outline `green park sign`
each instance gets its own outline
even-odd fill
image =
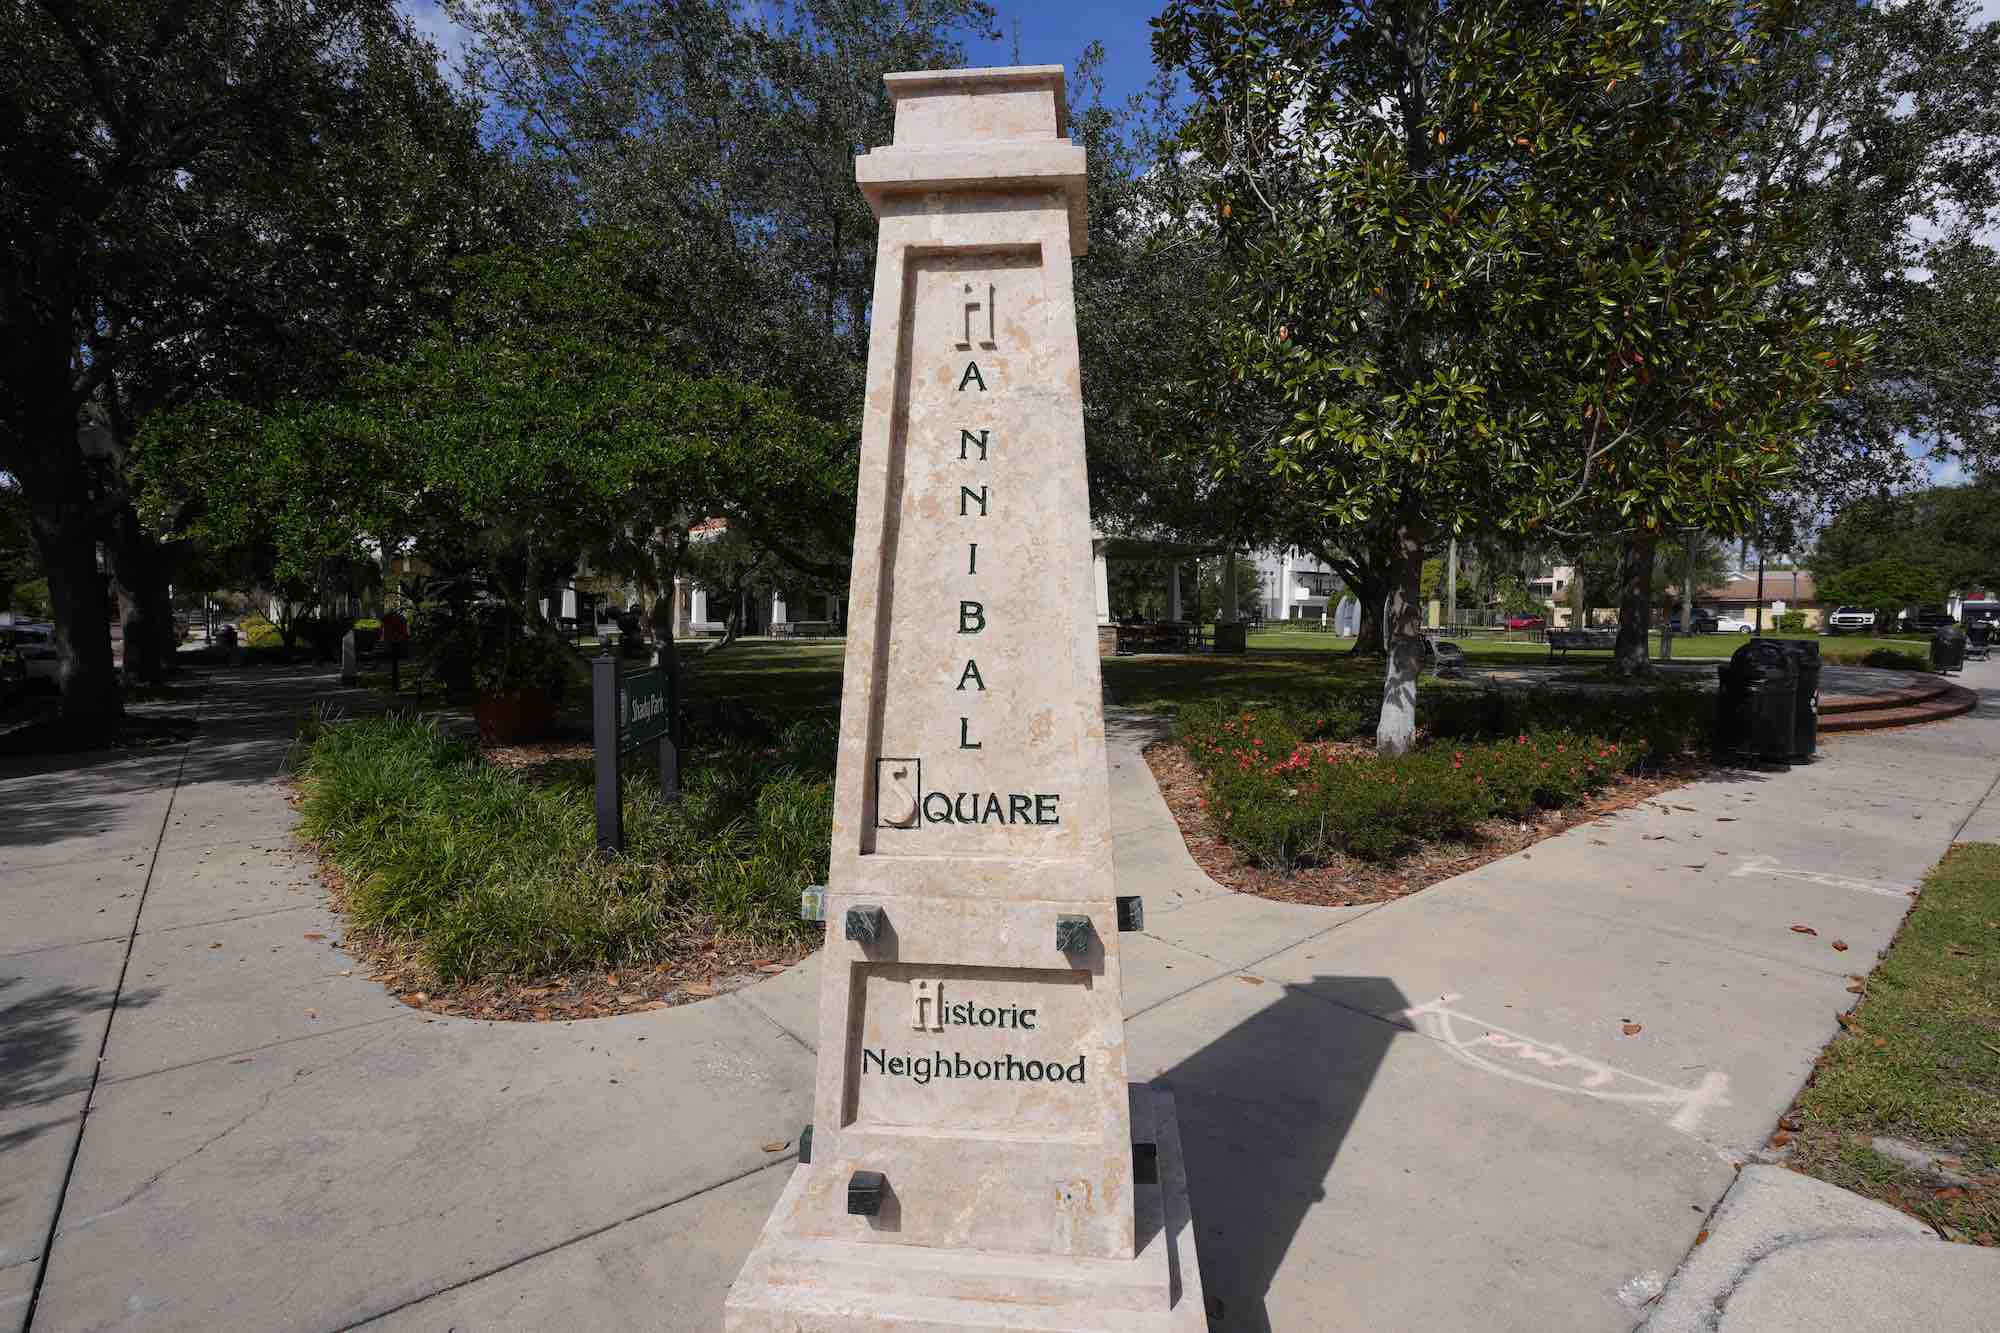
[[[625,674],[619,683],[618,718],[618,747],[621,752],[629,752],[664,736],[671,725],[672,713],[669,676],[664,669],[654,667]]]

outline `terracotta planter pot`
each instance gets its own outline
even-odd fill
[[[474,713],[482,739],[489,742],[511,744],[535,740],[549,735],[555,716],[555,703],[548,691],[539,689],[519,689],[481,693],[475,703]]]

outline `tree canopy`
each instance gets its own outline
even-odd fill
[[[1771,20],[1724,0],[1619,0],[1607,5],[1400,2],[1300,10],[1289,4],[1175,0],[1160,18],[1154,46],[1163,62],[1186,71],[1197,97],[1187,136],[1214,174],[1210,195],[1230,274],[1213,366],[1185,396],[1208,416],[1190,464],[1262,476],[1387,555],[1392,645],[1378,745],[1395,752],[1410,744],[1419,635],[1418,583],[1426,550],[1444,535],[1489,526],[1560,532],[1632,531],[1740,520],[1793,457],[1834,364],[1856,350],[1822,338],[1804,306],[1770,298],[1782,259],[1774,200],[1731,194],[1720,167],[1738,110],[1731,97],[1769,38]]]
[[[122,597],[164,614],[168,553],[148,543],[132,515],[123,464],[132,429],[151,410],[218,394],[256,403],[327,382],[347,348],[385,349],[425,319],[445,260],[491,245],[513,203],[477,138],[477,110],[438,75],[435,52],[387,0],[304,0],[295,4],[156,5],[124,0],[34,0],[0,10],[0,91],[9,132],[0,136],[0,221],[10,238],[0,287],[0,466],[20,481],[56,615],[65,718],[85,726],[103,725],[121,711],[96,556],[105,543]],[[129,633],[128,660],[153,637]]]
[[[431,559],[482,562],[529,621],[553,566],[568,567],[582,554],[678,538],[692,519],[720,513],[750,529],[819,531],[837,542],[852,516],[852,444],[845,431],[798,410],[784,394],[704,371],[673,328],[657,328],[646,266],[623,234],[584,233],[555,250],[506,252],[462,261],[451,311],[395,358],[358,358],[332,394],[260,410],[222,400],[155,416],[144,432],[141,470],[152,512],[168,513],[186,491],[207,501],[183,534],[226,547],[268,538],[276,551],[279,578],[306,579],[321,561],[413,548]]]

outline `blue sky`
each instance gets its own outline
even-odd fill
[[[1092,39],[1102,42],[1106,50],[1105,98],[1112,103],[1143,87],[1152,72],[1149,20],[1161,6],[1140,0],[1070,0],[1037,0],[1000,8],[1000,40],[973,44],[967,55],[974,65],[997,65],[1011,63],[1017,21],[1021,64],[1059,64],[1073,68],[1081,51]],[[456,56],[461,36],[433,0],[399,0],[400,7],[411,15],[419,29],[439,45],[449,59]]]
[[[1061,64],[1072,69],[1082,49],[1092,40],[1102,41],[1107,55],[1104,73],[1106,101],[1115,103],[1143,87],[1153,73],[1149,20],[1161,6],[1129,0],[1074,0],[1070,3],[1034,3],[1000,7],[1001,41],[979,44],[967,53],[974,64],[1010,64],[1014,41],[1014,25],[1018,20],[1020,60],[1024,64]]]

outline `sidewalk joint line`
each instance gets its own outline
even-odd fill
[[[1979,812],[1993,796],[1996,789],[2000,787],[2000,773],[1997,773],[1980,799],[1974,803],[1965,816],[1954,829],[1950,841],[1950,845],[1956,845],[1964,831]],[[1949,844],[1945,850],[1949,851]]]
[[[237,1048],[172,1065],[116,1076],[103,1080],[105,1087],[120,1087],[126,1084],[205,1065],[269,1051],[300,1043],[370,1028],[397,1021],[405,1016],[400,1013],[392,1013],[379,1018],[297,1035],[246,1048]]]
[[[163,813],[126,938],[126,944],[109,1005],[105,1013],[103,1030],[55,1205],[40,1254],[22,1326],[23,1333],[32,1333],[68,1194],[77,1165],[132,958],[139,933],[139,927],[188,762],[197,738],[192,734],[183,744],[168,800]],[[205,686],[189,720],[197,722],[209,695]]]
[[[738,991],[725,993],[728,998],[735,999],[744,1007],[748,1008],[796,1044],[808,1054],[817,1057],[817,1049],[803,1038],[756,1004],[742,997],[742,992],[752,987],[743,987]]]
[[[518,1256],[494,1267],[406,1300],[333,1329],[328,1333],[350,1333],[436,1298],[478,1283],[534,1260],[592,1239],[628,1224],[676,1207],[779,1166],[796,1162],[796,1151],[751,1166],[740,1172],[662,1203],[645,1207],[628,1215],[594,1227]]]
[[[1164,1005],[1217,982],[1239,974],[1247,969],[1256,967],[1305,944],[1321,939],[1334,931],[1373,914],[1390,904],[1385,902],[1365,906],[1363,910],[1259,957],[1251,959],[1240,965],[1226,966],[1222,972],[1164,997],[1126,1016],[1127,1024]],[[1157,941],[1177,948],[1183,947],[1164,940]],[[1190,950],[1184,950],[1197,957],[1208,957]]]

